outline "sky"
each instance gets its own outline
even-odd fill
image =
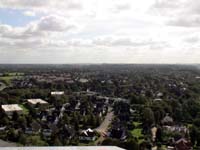
[[[13,64],[18,63],[33,64],[37,63],[52,64],[91,63],[157,63],[161,64],[194,63],[200,63],[200,0],[0,0],[0,63],[9,63]]]

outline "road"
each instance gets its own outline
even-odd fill
[[[100,137],[95,141],[95,145],[97,145],[102,142],[105,138],[104,136],[106,136],[104,134],[106,133],[109,127],[109,126],[111,123],[114,116],[114,114],[111,108],[109,108],[108,111],[107,115],[106,115],[104,120],[101,124],[100,126],[95,129],[94,130],[98,132],[100,135]]]
[[[0,139],[0,147],[16,147],[18,145],[15,143],[4,141]]]
[[[3,82],[0,82],[0,91],[1,91],[7,87]]]

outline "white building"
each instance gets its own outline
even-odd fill
[[[80,81],[78,82],[82,83],[86,83],[90,80],[83,78],[82,78],[78,80]]]
[[[55,96],[64,95],[64,91],[53,91],[52,90],[51,95]]]
[[[10,116],[15,112],[19,113],[17,114],[22,114],[23,110],[18,104],[10,104],[6,105],[3,105],[1,106],[4,112],[9,116]]]
[[[37,105],[38,104],[42,105],[40,106],[44,106],[48,105],[48,102],[45,101],[41,99],[27,99],[28,104],[33,107]]]

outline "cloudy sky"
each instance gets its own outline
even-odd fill
[[[0,0],[0,63],[200,63],[200,0]]]

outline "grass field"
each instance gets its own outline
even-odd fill
[[[133,122],[134,126],[137,128],[142,124],[139,122]]]
[[[24,73],[7,73],[6,76],[2,76],[0,77],[0,81],[4,82],[6,85],[10,85],[12,80],[14,79],[23,77]]]
[[[23,76],[24,74],[25,73],[17,72],[11,72],[9,73],[5,73],[6,76]]]
[[[30,113],[29,112],[29,110],[22,104],[18,105],[23,109],[23,113],[26,114]]]
[[[132,135],[138,138],[143,136],[142,131],[142,129],[138,128],[136,129],[135,129],[131,131]]]
[[[131,133],[131,134],[139,140],[139,144],[140,143],[143,141],[143,137],[144,135],[142,133],[142,128],[140,127],[141,123],[139,122],[133,122],[133,123],[135,127],[136,128],[132,130]]]
[[[12,76],[2,76],[4,77],[0,77],[0,80],[4,82],[4,83],[8,85],[11,84],[11,80],[15,78]]]

